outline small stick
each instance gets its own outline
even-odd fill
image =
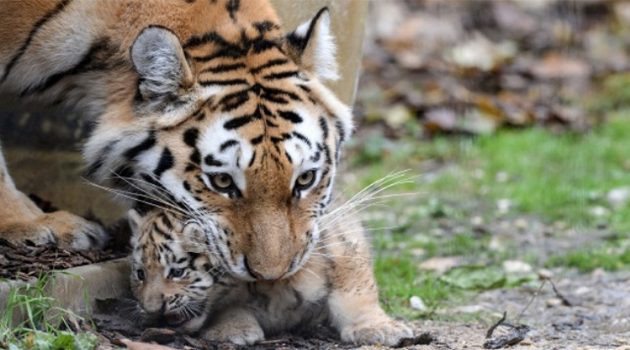
[[[507,311],[504,311],[503,316],[499,321],[490,328],[488,330],[486,334],[486,339],[488,339],[492,337],[493,333],[497,327],[501,325],[504,321],[505,322],[507,314]]]
[[[536,291],[528,303],[522,311],[517,319],[516,324],[518,325],[520,324],[520,320],[523,315],[525,312],[537,297],[540,292],[545,285],[548,280],[549,282],[549,279],[545,279],[542,283],[538,290]]]
[[[551,279],[549,279],[549,281],[551,284],[554,292],[558,298],[562,300],[563,304],[563,305],[568,306],[572,306],[572,305],[565,296],[560,293],[557,289],[555,285]]]

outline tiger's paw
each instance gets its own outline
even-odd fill
[[[214,327],[204,332],[203,337],[210,340],[223,341],[228,341],[237,345],[246,346],[253,345],[258,342],[264,340],[264,332],[258,324],[240,324],[242,325],[231,324],[230,327]]]
[[[110,238],[105,229],[98,224],[87,220],[83,218],[65,211],[59,211],[51,213],[45,214],[38,218],[36,222],[52,231],[58,245],[63,248],[74,250],[78,250],[101,249],[105,247]]]
[[[52,230],[47,227],[36,222],[10,222],[0,226],[0,237],[8,242],[12,245],[17,246],[32,245],[30,246],[48,245],[52,245],[56,244],[56,238],[53,233]]]
[[[397,346],[403,339],[413,337],[413,331],[405,325],[389,317],[381,317],[347,326],[341,333],[341,341],[362,344],[380,344],[388,346]]]

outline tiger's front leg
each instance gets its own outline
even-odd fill
[[[340,223],[333,231],[342,230],[340,234],[335,234],[330,237],[323,236],[324,246],[328,246],[326,252],[334,262],[334,271],[332,275],[332,289],[328,299],[328,303],[332,324],[339,330],[342,341],[363,344],[381,344],[391,346],[397,346],[402,339],[413,337],[413,332],[410,328],[386,314],[379,305],[378,289],[372,267],[368,242],[365,238],[360,224],[348,224]]]
[[[0,148],[0,237],[15,245],[32,244],[36,245],[51,244],[56,244],[63,248],[75,250],[96,249],[103,248],[108,241],[108,237],[104,229],[98,225],[73,214],[63,211],[51,213],[45,213],[39,208],[25,195],[17,189],[7,169],[5,161]]]
[[[211,340],[228,341],[238,345],[252,345],[260,341],[264,340],[264,332],[254,314],[242,307],[232,308],[228,307],[219,314],[210,327],[201,334],[204,338]]]

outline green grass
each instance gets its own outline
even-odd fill
[[[410,169],[409,174],[422,174],[413,182],[398,187],[397,191],[417,193],[413,197],[393,201],[385,208],[386,218],[368,220],[371,227],[397,226],[392,229],[376,230],[372,235],[376,254],[375,269],[385,307],[394,314],[409,317],[427,316],[409,309],[408,300],[413,295],[420,296],[431,310],[450,303],[462,295],[458,290],[418,268],[418,263],[435,256],[459,256],[470,261],[497,266],[505,259],[520,259],[540,266],[541,260],[530,252],[522,253],[516,246],[499,253],[488,248],[491,236],[471,232],[470,218],[474,215],[492,220],[502,216],[532,215],[547,223],[562,221],[569,227],[593,231],[596,225],[605,222],[619,237],[614,242],[602,243],[601,247],[571,252],[560,252],[545,263],[547,267],[572,267],[584,272],[599,268],[614,270],[630,268],[630,248],[613,248],[628,241],[630,229],[630,204],[619,208],[611,208],[604,197],[610,190],[630,185],[630,118],[624,117],[630,111],[621,111],[611,116],[608,122],[586,134],[555,134],[544,128],[501,131],[493,135],[485,135],[474,138],[438,138],[427,142],[405,139],[394,141],[374,136],[355,146],[350,160],[359,176],[348,189],[355,191],[396,170]],[[514,204],[508,214],[497,213],[496,202],[507,198]],[[594,207],[605,207],[609,215],[596,218],[592,213]],[[442,218],[460,227],[440,228]],[[426,168],[418,165],[430,164],[430,175],[422,175]]]
[[[623,117],[625,111],[621,113],[593,132],[582,135],[556,135],[545,129],[533,128],[525,130],[503,131],[493,135],[480,136],[475,139],[439,139],[424,143],[407,140],[374,142],[370,147],[380,149],[380,155],[388,157],[388,161],[380,162],[373,161],[376,151],[371,148],[366,156],[360,145],[353,159],[361,171],[361,181],[357,182],[356,188],[364,186],[385,175],[393,169],[416,169],[422,161],[444,162],[448,164],[435,179],[428,180],[421,177],[413,186],[408,185],[401,190],[426,192],[426,197],[458,198],[469,196],[483,198],[490,202],[505,198],[511,200],[519,212],[540,215],[551,220],[564,220],[573,225],[592,225],[601,219],[591,216],[591,209],[596,206],[608,206],[602,196],[612,189],[630,185],[630,136],[630,119]],[[611,210],[611,215],[607,219],[614,228],[623,231],[630,231],[630,205],[618,210]],[[502,174],[507,175],[507,180],[503,182],[496,180]]]
[[[618,248],[610,246],[604,246],[596,248],[580,250],[557,255],[550,258],[546,264],[549,267],[569,267],[576,268],[582,272],[588,272],[600,268],[610,271],[613,271],[630,268],[630,249],[626,248]]]
[[[21,286],[12,289],[8,298],[6,308],[0,318],[0,348],[13,349],[61,350],[83,350],[94,349],[98,340],[95,335],[83,332],[77,334],[67,331],[68,327],[66,317],[71,316],[76,319],[83,321],[83,319],[70,311],[59,307],[59,301],[46,295],[46,290],[55,283],[55,275],[41,275],[35,283]],[[22,323],[15,324],[14,319],[15,314],[23,315],[25,319]]]

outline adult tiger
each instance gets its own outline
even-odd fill
[[[243,280],[273,280],[293,274],[306,260],[319,234],[315,219],[323,213],[330,199],[341,144],[352,131],[350,110],[321,83],[338,77],[334,42],[329,29],[329,14],[325,9],[291,33],[285,34],[272,7],[263,0],[57,0],[4,1],[0,13],[0,89],[3,94],[53,103],[63,102],[84,109],[86,117],[94,119],[95,127],[84,149],[89,176],[99,182],[125,192],[134,199],[144,201],[147,192],[198,217],[203,216],[215,228],[206,233],[212,237],[212,250],[229,272]],[[76,249],[101,245],[105,235],[98,226],[65,212],[43,215],[13,185],[4,165],[2,168],[0,191],[0,237],[18,243],[26,241],[41,243],[53,240]]]

